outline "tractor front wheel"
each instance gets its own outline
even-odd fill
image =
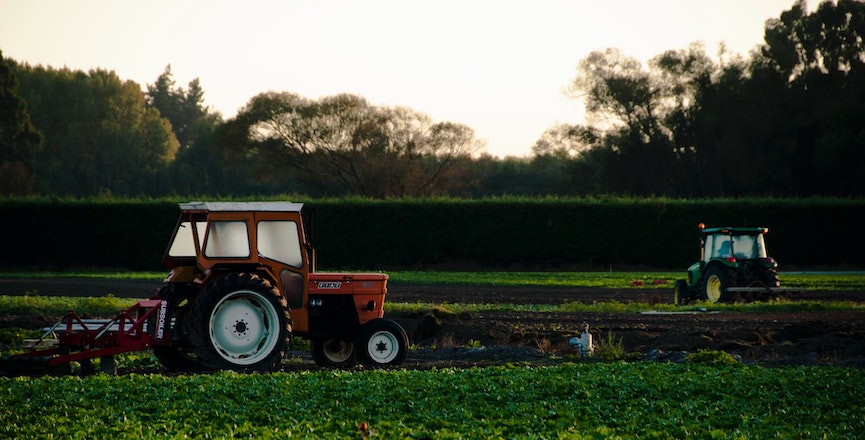
[[[404,329],[397,323],[391,320],[379,318],[371,321],[362,326],[356,346],[358,348],[360,361],[366,365],[381,367],[393,366],[402,364],[407,356],[408,348],[408,338]]]
[[[729,298],[727,290],[730,286],[730,277],[727,271],[723,268],[715,266],[708,269],[704,277],[703,291],[704,299],[712,303],[726,302]]]
[[[318,366],[325,367],[345,368],[350,367],[356,364],[356,359],[354,347],[354,343],[336,339],[331,339],[327,340],[312,340],[310,343],[310,350],[313,359]]]
[[[289,346],[291,334],[291,322],[286,302],[277,289],[268,281],[254,274],[232,273],[217,279],[196,297],[189,314],[189,338],[196,353],[203,364],[210,368],[248,372],[265,372],[274,370],[282,359]]]

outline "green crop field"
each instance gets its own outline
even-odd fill
[[[839,366],[791,366],[772,368],[739,363],[721,352],[697,352],[686,363],[576,361],[565,359],[554,365],[509,365],[469,369],[317,370],[246,375],[227,372],[181,375],[142,374],[0,378],[0,438],[323,438],[360,438],[367,434],[377,438],[455,439],[460,438],[638,438],[833,439],[862,438],[865,431],[865,369]],[[83,298],[30,296],[16,297],[0,296],[0,314],[60,315],[70,308],[93,315],[110,315],[136,301],[111,297]],[[582,306],[613,313],[648,307],[644,304],[573,304],[551,305],[419,304],[389,303],[389,310],[410,311],[438,307],[460,312],[481,310],[568,311]],[[495,282],[504,285],[550,285],[555,278],[582,285],[599,276],[536,273],[496,274]],[[781,304],[722,305],[730,311],[747,313],[757,307],[817,310],[861,309],[862,304],[835,302]],[[391,275],[402,282],[455,284],[456,276],[422,272],[398,272]],[[804,284],[860,290],[862,274],[851,277],[802,278]],[[630,285],[633,279],[654,280],[667,275],[630,273],[606,277],[605,285]],[[146,352],[119,358],[119,363],[153,365],[154,360]],[[488,282],[492,272],[458,276],[466,284]],[[0,343],[10,344],[21,339],[22,329],[0,334]],[[360,432],[362,422],[371,432]]]
[[[542,367],[500,367],[414,371],[321,371],[248,375],[229,373],[180,376],[143,375],[74,377],[0,378],[0,436],[11,438],[361,438],[360,424],[364,422],[377,438],[773,438],[860,438],[865,429],[865,402],[861,399],[865,383],[863,370],[835,367],[801,367],[767,368],[719,362],[682,364],[618,363],[567,364]]]

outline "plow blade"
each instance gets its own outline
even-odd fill
[[[71,310],[53,326],[44,329],[44,334],[39,339],[26,341],[33,347],[27,352],[3,357],[0,361],[0,374],[7,376],[30,376],[46,374],[70,374],[72,370],[70,362],[80,362],[82,373],[93,373],[92,359],[100,358],[102,370],[110,373],[114,371],[113,355],[147,349],[154,345],[168,345],[171,341],[167,311],[167,300],[141,300],[131,307],[119,313],[115,318],[107,320],[84,320]]]

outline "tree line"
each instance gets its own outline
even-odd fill
[[[597,50],[580,60],[568,93],[585,104],[588,117],[585,123],[553,125],[533,144],[530,158],[498,158],[488,155],[470,127],[454,122],[438,122],[410,108],[373,106],[361,96],[342,94],[313,100],[290,92],[264,92],[253,97],[228,120],[204,105],[204,93],[197,78],[181,88],[174,82],[170,66],[146,89],[103,68],[86,72],[38,66],[0,58],[0,195],[42,194],[79,196],[250,195],[295,193],[311,197],[355,195],[374,198],[443,196],[482,197],[501,195],[582,195],[611,194],[695,197],[865,195],[865,2],[859,0],[826,1],[809,14],[805,0],[797,0],[790,9],[765,23],[764,42],[745,57],[721,49],[711,57],[701,43],[657,55],[646,64],[615,49]]]

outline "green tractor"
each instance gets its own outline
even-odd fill
[[[756,227],[738,228],[725,227],[717,228],[705,228],[705,224],[699,223],[701,260],[688,267],[688,279],[677,280],[674,286],[674,304],[681,305],[698,299],[714,303],[777,299],[782,292],[777,271],[778,263],[767,254],[764,236],[769,228]]]

